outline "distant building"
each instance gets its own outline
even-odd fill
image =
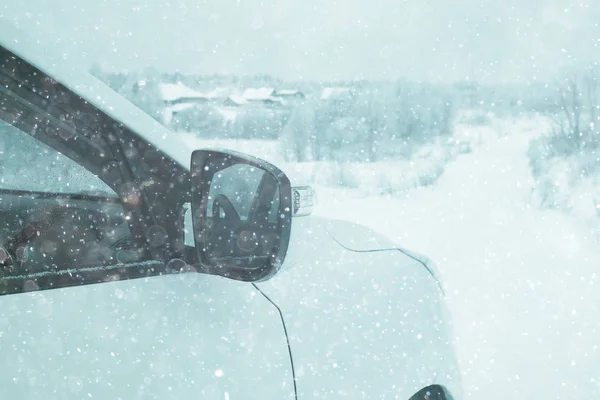
[[[292,89],[284,89],[280,90],[275,90],[273,94],[273,96],[281,98],[299,100],[304,100],[305,96],[301,91]]]
[[[276,89],[272,88],[263,87],[261,88],[246,88],[242,95],[246,100],[251,101],[262,101],[268,99],[272,97]]]
[[[171,105],[185,103],[204,103],[216,100],[217,98],[217,92],[213,91],[208,93],[204,93],[188,87],[180,82],[176,83],[178,84],[163,83],[159,85],[159,89],[161,98],[166,105]]]
[[[275,96],[275,89],[263,87],[264,88],[248,88],[243,92],[242,97],[249,103],[257,104],[261,104],[266,106],[271,107],[283,106],[285,103],[282,99]]]
[[[190,109],[194,107],[194,103],[179,103],[167,106],[163,111],[163,122],[169,127],[173,122],[174,118],[176,118],[180,113]]]
[[[239,95],[230,95],[223,101],[223,105],[227,107],[239,107],[244,105],[247,104],[247,101],[243,96]]]

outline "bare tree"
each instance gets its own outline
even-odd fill
[[[578,86],[576,76],[570,76],[566,78],[565,82],[558,85],[558,97],[561,113],[558,120],[561,134],[567,136],[578,136],[579,134],[581,111],[580,92]]]
[[[600,103],[600,86],[598,82],[600,78],[600,72],[597,66],[592,66],[579,73],[572,73],[566,74],[565,79],[557,84],[557,100],[559,112],[555,116],[551,134],[562,143],[561,147],[568,153],[578,152],[598,147],[598,133],[599,123],[598,118]]]

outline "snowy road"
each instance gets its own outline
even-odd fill
[[[503,137],[493,136],[471,154],[464,155],[448,166],[436,186],[414,189],[403,199],[378,197],[352,198],[354,193],[320,189],[319,204],[315,213],[359,222],[386,234],[404,247],[426,254],[437,262],[446,282],[458,340],[458,354],[462,369],[466,399],[529,399],[586,399],[600,396],[600,293],[597,274],[600,267],[600,249],[593,241],[582,223],[567,215],[541,210],[529,205],[531,182],[526,153],[532,133],[525,130]]]

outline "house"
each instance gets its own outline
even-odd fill
[[[204,93],[188,87],[179,82],[177,84],[163,83],[159,85],[159,89],[161,97],[165,104],[170,105],[184,103],[204,103],[216,100],[217,98],[217,92],[213,91],[208,93]]]
[[[247,104],[247,101],[243,96],[239,95],[230,95],[223,101],[223,105],[227,107],[239,107],[244,105]]]
[[[180,113],[186,110],[188,110],[194,107],[194,103],[179,103],[167,106],[163,111],[163,122],[168,126],[172,124],[174,118]]]
[[[272,88],[263,87],[261,88],[248,88],[244,91],[242,95],[246,100],[251,101],[263,101],[268,99],[272,97],[276,89]]]
[[[305,95],[301,92],[299,90],[289,89],[284,89],[280,90],[275,90],[273,94],[273,96],[281,98],[299,100],[303,100],[305,99]]]
[[[269,98],[262,101],[262,102],[265,106],[270,107],[280,107],[286,105],[285,101],[282,100],[282,99],[275,97],[271,97]]]
[[[261,104],[270,107],[275,107],[284,105],[285,103],[283,100],[275,96],[275,88],[270,88],[263,87],[261,88],[248,88],[243,92],[242,96],[248,103]]]

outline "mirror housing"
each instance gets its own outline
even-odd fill
[[[193,151],[191,159],[191,206],[195,247],[200,265],[199,271],[243,281],[259,281],[268,279],[276,274],[283,264],[289,243],[294,202],[291,185],[287,176],[279,169],[266,161],[238,152],[212,149]]]

